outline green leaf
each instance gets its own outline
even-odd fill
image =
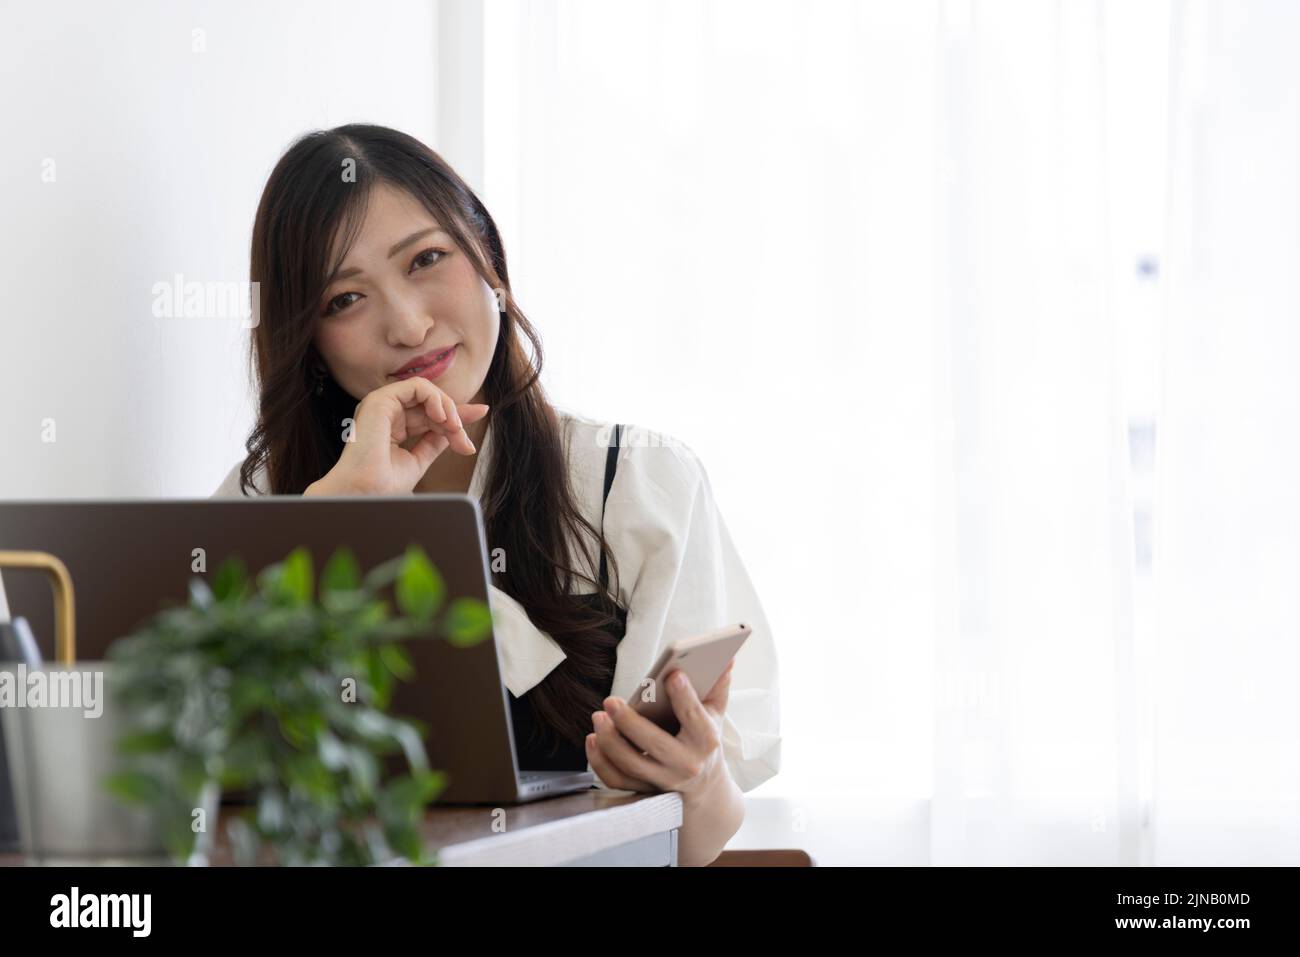
[[[395,779],[384,790],[398,806],[418,809],[423,807],[435,799],[445,788],[448,780],[445,772],[429,770],[418,770]]]
[[[392,674],[402,680],[410,680],[414,675],[414,667],[408,654],[400,645],[391,644],[380,647],[379,652],[382,662]]]
[[[237,681],[231,691],[230,696],[230,704],[236,718],[258,709],[271,706],[275,699],[272,690],[258,679],[245,676],[245,680]]]
[[[445,788],[448,779],[442,772],[418,771],[413,774],[397,778],[387,784],[377,803],[378,815],[383,825],[385,838],[390,845],[410,860],[426,860],[421,844],[418,825],[426,805],[433,801]]]
[[[178,775],[179,783],[183,794],[188,798],[197,799],[212,777],[204,766],[202,760],[186,761]]]
[[[242,596],[247,580],[247,570],[243,561],[236,556],[230,556],[220,565],[213,580],[212,591],[218,602],[232,601]]]
[[[446,587],[441,575],[429,560],[423,549],[416,545],[410,545],[408,549],[396,582],[395,591],[398,606],[405,614],[422,622],[430,621],[445,599]]]
[[[444,617],[443,628],[450,643],[457,647],[468,647],[477,644],[490,636],[493,622],[490,610],[486,603],[474,598],[461,597],[453,601]]]
[[[334,781],[330,771],[322,760],[314,756],[306,754],[294,754],[284,761],[282,765],[290,793],[304,794],[326,805],[333,803],[334,791]]]
[[[298,748],[306,747],[325,727],[325,719],[318,713],[299,713],[281,716],[280,721],[280,727],[285,738],[293,745]]]
[[[346,546],[337,549],[328,561],[323,571],[320,584],[321,597],[341,592],[354,591],[360,588],[361,582],[360,568],[356,558]]]
[[[185,864],[193,851],[197,838],[191,827],[191,819],[177,814],[161,821],[161,834],[163,843],[173,861],[179,865]]]
[[[393,682],[391,673],[384,664],[379,654],[373,653],[367,656],[367,676],[370,689],[373,699],[372,704],[381,709],[386,709],[391,701],[392,686]]]
[[[400,825],[389,828],[386,837],[391,847],[409,861],[419,860],[423,848],[419,834],[418,829],[410,825]]]
[[[302,605],[311,601],[313,592],[313,580],[312,561],[310,553],[306,548],[299,546],[285,560],[280,584],[285,594],[297,605]]]
[[[119,753],[129,755],[156,753],[166,750],[176,743],[171,726],[152,730],[141,730],[128,733],[119,738],[116,745]]]
[[[119,771],[106,776],[103,780],[103,785],[111,794],[128,803],[137,804],[154,803],[166,792],[159,779],[140,771]]]
[[[356,626],[365,629],[371,628],[388,620],[390,611],[388,603],[382,600],[374,600],[366,605],[359,613],[356,620]]]
[[[246,769],[240,766],[230,765],[223,769],[222,773],[216,779],[218,783],[220,790],[224,792],[241,790],[247,787],[255,781],[256,777]]]

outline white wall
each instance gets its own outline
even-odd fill
[[[187,281],[246,282],[251,226],[261,189],[278,156],[301,132],[358,120],[400,128],[438,148],[438,4],[416,0],[387,0],[363,4],[298,0],[175,3],[5,2],[0,19],[0,126],[6,133],[0,156],[0,272],[6,297],[0,311],[0,498],[111,496],[207,496],[242,453],[253,414],[245,361],[248,333],[238,319],[155,319],[153,286],[181,272]],[[47,442],[46,419],[54,419],[54,442]],[[55,181],[42,179],[51,159]],[[195,50],[196,29],[207,48]]]

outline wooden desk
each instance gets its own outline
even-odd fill
[[[422,831],[428,848],[437,849],[440,866],[677,866],[677,830],[682,824],[682,800],[677,792],[648,795],[602,789],[591,790],[519,805],[434,807],[427,812]],[[222,830],[210,860],[213,866],[231,865],[233,861]],[[23,855],[0,855],[0,865],[24,865]],[[222,816],[236,808],[222,807]]]

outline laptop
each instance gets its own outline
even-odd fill
[[[392,497],[324,497],[268,496],[238,499],[104,499],[0,501],[0,549],[50,552],[65,564],[74,583],[76,660],[103,660],[111,641],[129,633],[168,603],[186,604],[195,548],[204,548],[209,581],[229,555],[238,555],[252,573],[283,559],[298,545],[309,549],[317,576],[337,547],[348,546],[364,571],[404,553],[411,543],[422,547],[447,583],[447,602],[463,596],[488,601],[489,576],[484,528],[478,501],[461,493]],[[436,804],[498,804],[525,802],[595,787],[593,772],[519,769],[507,694],[495,639],[462,649],[432,638],[408,640],[404,645],[414,666],[414,678],[396,682],[390,713],[420,721],[428,730],[425,745],[430,767],[446,772],[448,782]],[[54,613],[49,582],[40,570],[0,570],[0,607],[30,622],[45,660],[54,661]]]

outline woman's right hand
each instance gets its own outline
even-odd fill
[[[457,405],[452,399],[426,379],[414,376],[385,385],[365,395],[355,409],[352,435],[334,468],[304,491],[304,495],[396,495],[410,493],[432,463],[449,447],[459,454],[471,455],[477,452],[462,425],[479,421],[490,409],[484,404]],[[400,444],[415,436],[421,436],[408,450]]]

